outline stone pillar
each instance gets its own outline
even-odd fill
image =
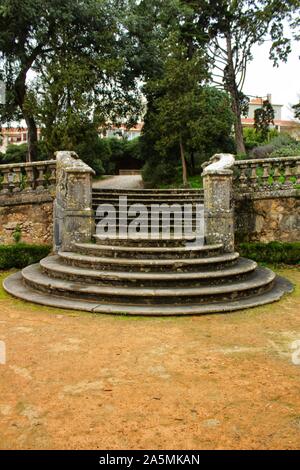
[[[82,243],[91,241],[94,230],[94,216],[92,208],[92,177],[94,172],[91,168],[78,158],[77,154],[73,152],[61,151],[56,153],[57,166],[56,173],[57,182],[56,191],[56,198],[54,204],[54,251],[72,251],[72,247],[74,243]]]
[[[214,156],[211,160],[213,163],[205,167],[203,173],[204,195],[205,227],[205,236],[206,244],[222,243],[224,247],[224,252],[234,252],[234,218],[233,195],[233,173],[230,168],[234,163],[234,157],[231,155],[224,155],[224,162],[222,166],[222,160],[223,154]]]

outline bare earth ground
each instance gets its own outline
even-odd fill
[[[7,449],[136,449],[272,449],[295,449],[300,447],[300,367],[292,363],[291,342],[300,339],[300,274],[295,268],[280,271],[298,285],[296,292],[279,303],[234,314],[184,318],[132,318],[94,315],[39,307],[13,299],[0,290],[0,340],[5,341],[7,349],[7,364],[0,366],[0,449]]]

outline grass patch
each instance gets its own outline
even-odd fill
[[[188,179],[188,187],[183,189],[193,188],[191,189],[203,189],[203,181],[201,176],[197,175],[195,176],[190,176]],[[181,175],[180,174],[177,178],[173,183],[169,184],[161,184],[159,185],[159,189],[178,189],[183,188],[182,179]]]

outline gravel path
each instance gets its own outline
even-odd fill
[[[93,187],[97,189],[138,189],[143,187],[143,181],[141,175],[118,175],[116,176],[109,177],[94,183]]]

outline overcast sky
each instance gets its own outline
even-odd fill
[[[253,62],[249,64],[244,87],[244,94],[265,97],[268,93],[272,94],[272,100],[273,104],[284,104],[282,119],[293,119],[293,114],[289,106],[299,102],[300,90],[300,42],[292,42],[292,52],[289,57],[287,63],[280,63],[278,68],[274,68],[269,58],[269,43],[266,43],[253,49]]]

